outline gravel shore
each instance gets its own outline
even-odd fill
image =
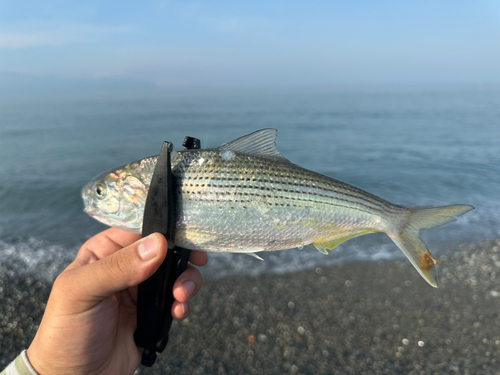
[[[282,275],[261,275],[257,277],[233,276],[215,280],[209,279],[194,300],[194,311],[188,320],[173,323],[169,345],[152,368],[139,368],[138,374],[448,374],[500,374],[500,240],[464,245],[445,255],[438,256],[438,289],[431,288],[416,272],[408,261],[358,262]],[[0,281],[0,369],[30,343],[41,317],[51,286],[32,278],[21,279],[4,275]]]

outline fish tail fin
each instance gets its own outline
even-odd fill
[[[456,220],[456,218],[475,208],[469,205],[451,205],[449,206],[408,207],[410,212],[400,230],[396,232],[387,233],[395,243],[402,251],[425,280],[434,287],[437,287],[434,270],[435,261],[424,243],[419,236],[420,230],[433,228]]]

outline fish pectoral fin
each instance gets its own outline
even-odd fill
[[[328,250],[331,250],[342,243],[352,238],[356,237],[360,235],[359,233],[355,233],[357,234],[352,234],[342,237],[338,238],[334,240],[323,243],[313,243],[317,250],[326,255],[328,255]]]
[[[255,253],[244,253],[255,258],[259,260],[264,261],[264,259],[259,256]]]
[[[277,131],[278,130],[269,128],[267,129],[263,129],[237,139],[221,146],[219,150],[226,151],[231,151],[253,156],[265,157],[277,161],[284,163],[290,163],[278,150],[276,145]]]

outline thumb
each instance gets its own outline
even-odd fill
[[[139,284],[151,276],[159,267],[165,258],[168,248],[168,244],[164,236],[158,233],[154,233],[106,257],[87,265],[64,272],[60,277],[64,275],[63,280],[58,284],[64,284],[66,291],[73,286],[78,287],[73,289],[72,288],[73,298],[78,299],[82,302],[97,303],[109,296],[120,291]]]

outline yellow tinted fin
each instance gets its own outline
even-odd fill
[[[328,250],[331,250],[342,243],[352,238],[353,238],[366,233],[358,233],[354,234],[351,234],[328,242],[322,243],[313,243],[313,244],[319,252],[324,253],[322,254],[328,255]]]
[[[455,217],[463,214],[473,209],[473,206],[463,205],[455,205],[452,206],[407,207],[411,211],[403,228],[396,233],[387,233],[395,243],[403,252],[421,275],[430,285],[437,287],[434,269],[435,261],[426,246],[424,242],[420,239],[419,234],[421,229],[430,229],[456,220]]]
[[[326,248],[325,248],[322,246],[326,244],[313,244],[319,252],[320,252],[325,255],[328,255],[329,254]]]
[[[428,283],[434,287],[437,287],[434,268],[435,262],[425,244],[417,234],[404,232],[397,237],[392,237],[393,240],[408,258],[421,275]]]

